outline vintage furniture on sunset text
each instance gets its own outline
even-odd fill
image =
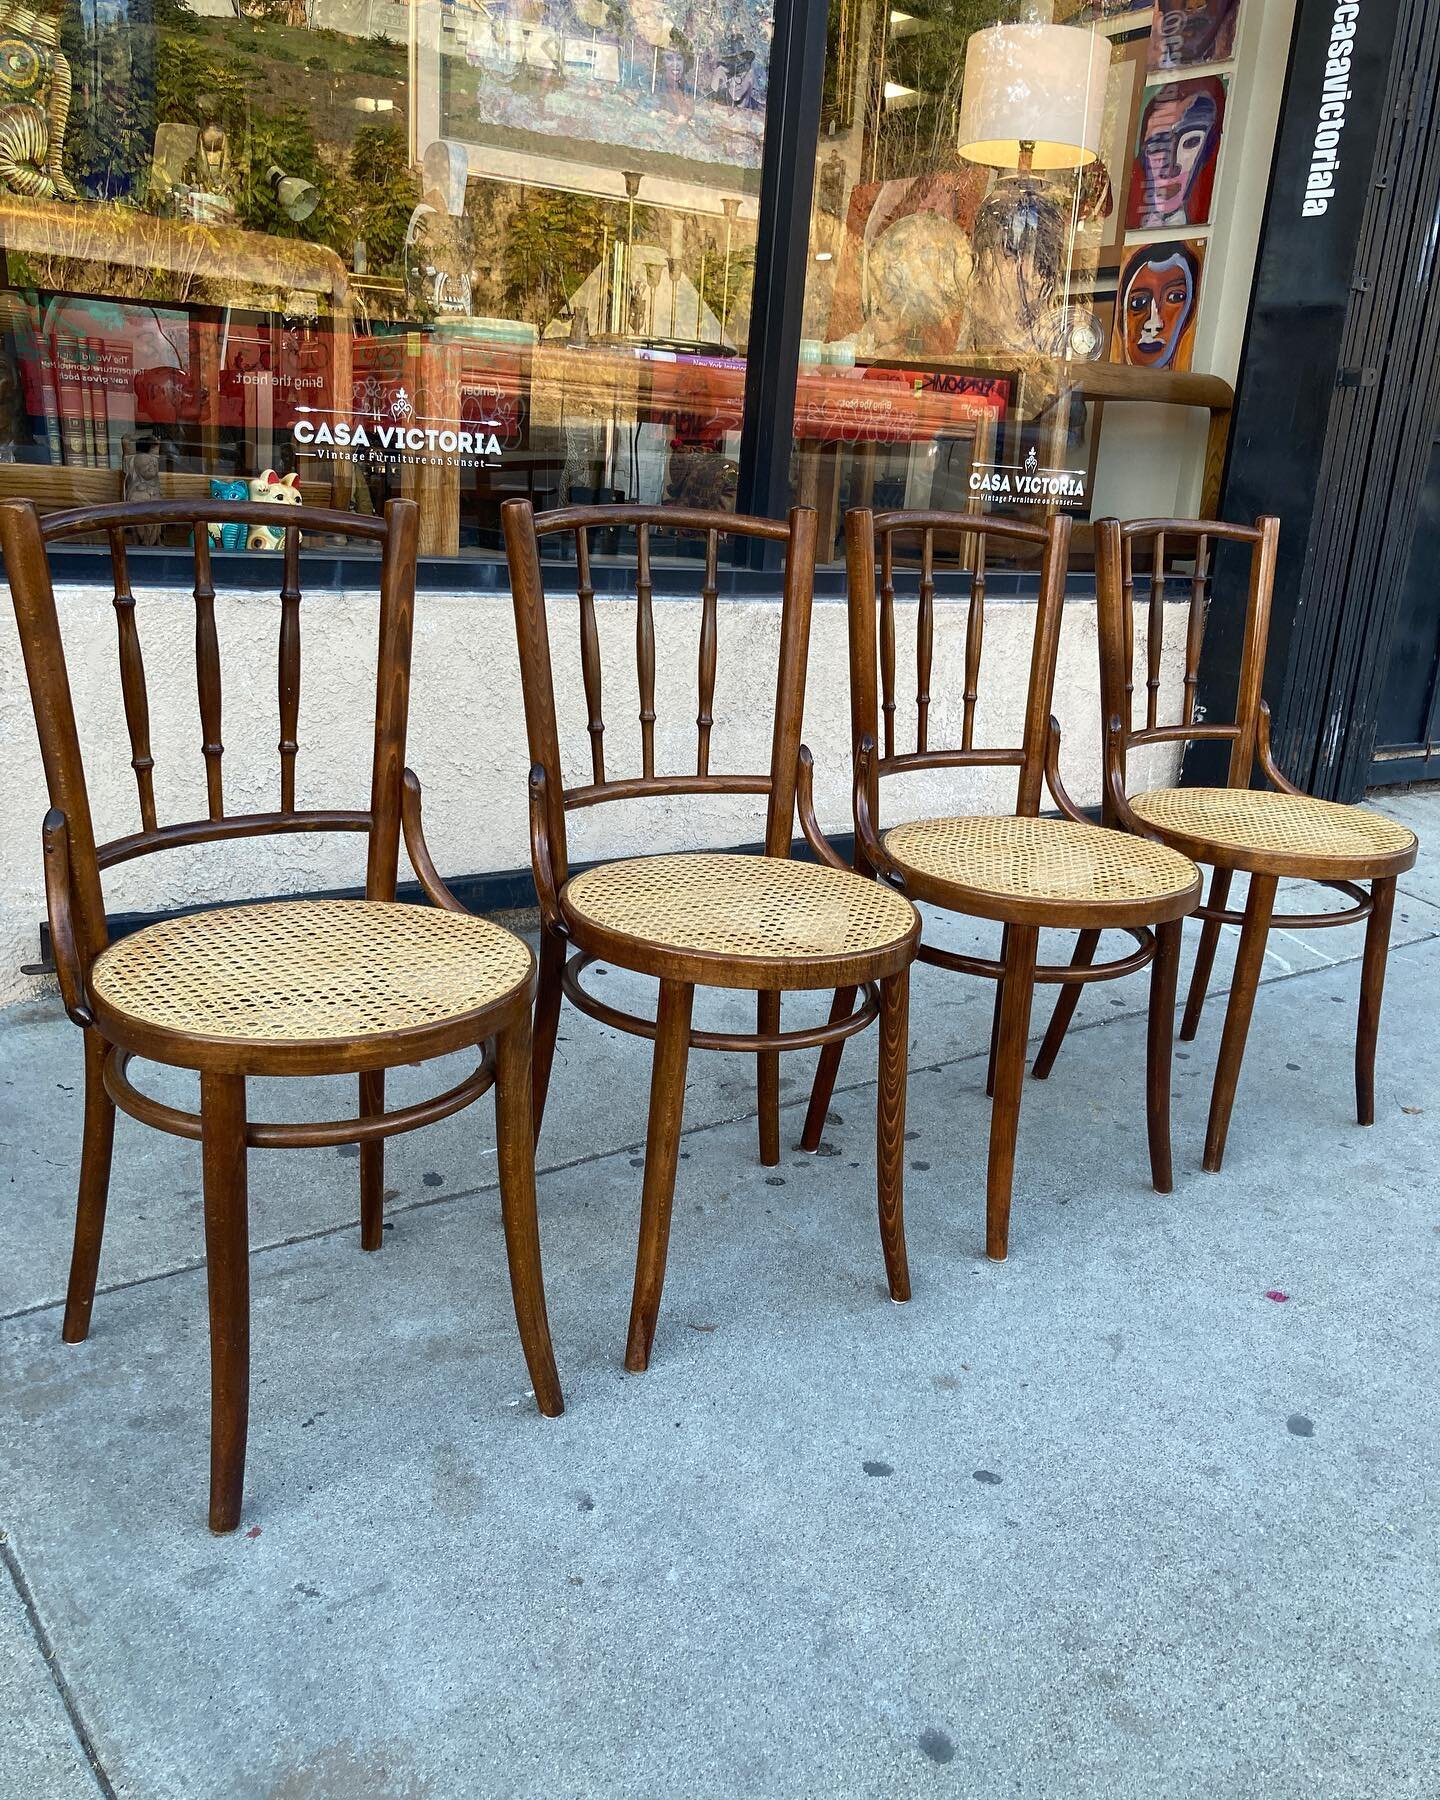
[[[530,1124],[530,1008],[535,976],[529,947],[497,926],[465,915],[436,876],[420,835],[418,783],[404,768],[418,523],[413,502],[391,502],[383,521],[303,508],[285,511],[285,546],[274,567],[280,582],[278,807],[269,813],[226,812],[221,675],[207,521],[273,526],[276,510],[263,504],[175,501],[38,515],[28,501],[0,503],[0,530],[52,804],[43,826],[49,920],[65,1010],[85,1032],[85,1112],[76,1234],[62,1331],[70,1343],[87,1336],[100,1256],[116,1105],[142,1122],[201,1143],[212,1372],[211,1529],[228,1532],[240,1521],[248,1412],[249,1356],[247,1150],[360,1144],[361,1246],[381,1247],[384,1138],[451,1115],[495,1085],[501,1197],[516,1315],[539,1407],[551,1416],[563,1410],[542,1291]],[[374,747],[367,804],[351,810],[304,810],[296,805],[301,635],[300,532],[360,536],[381,548]],[[100,873],[149,852],[277,832],[357,831],[368,835],[366,900],[281,901],[169,918],[110,944]],[[208,816],[162,826],[157,819],[146,686],[125,533],[155,523],[193,529],[195,652]],[[123,698],[141,829],[97,847],[47,555],[48,543],[88,532],[108,537]],[[261,1123],[246,1118],[247,1076],[358,1075],[358,1116],[331,1122]],[[476,1070],[436,1097],[386,1113],[384,1069],[473,1048],[481,1052]],[[127,1067],[134,1056],[200,1072],[199,1114],[160,1103],[132,1086]],[[394,903],[403,805],[406,847],[435,909]],[[257,703],[249,682],[240,688],[242,707]]]
[[[1171,1042],[1181,920],[1199,898],[1199,876],[1185,856],[1094,825],[1072,805],[1059,778],[1059,726],[1050,712],[1066,576],[1070,520],[1058,514],[1045,525],[958,519],[943,512],[860,511],[846,518],[857,865],[875,871],[912,899],[1003,925],[1001,958],[976,958],[922,942],[920,960],[998,982],[987,1089],[993,1096],[987,1187],[987,1253],[1005,1258],[1020,1100],[1034,984],[1064,981],[1070,969],[1036,964],[1042,927],[1077,928],[1088,943],[1104,930],[1121,929],[1137,940],[1131,955],[1083,970],[1083,981],[1116,978],[1153,962],[1148,1050],[1147,1106],[1152,1179],[1158,1191],[1171,1190],[1170,1103]],[[992,542],[1009,554],[1022,545],[1042,558],[1022,741],[1018,747],[977,747],[974,740],[986,616],[986,562]],[[1014,815],[939,818],[881,827],[878,789],[882,775],[968,766],[1014,767],[1019,785]],[[950,562],[969,572],[960,747],[933,747],[930,726],[937,563],[948,545]],[[919,558],[914,749],[901,750],[897,741],[897,543]],[[822,1051],[802,1142],[816,1150],[841,1057],[839,1044]],[[1063,818],[1038,817],[1046,785]],[[854,1002],[845,986],[834,999],[837,1016]],[[1049,1073],[1048,1044],[1035,1073]]]
[[[1196,910],[1203,924],[1180,1037],[1196,1036],[1222,923],[1241,927],[1207,1128],[1203,1167],[1212,1172],[1220,1167],[1271,920],[1296,930],[1367,920],[1355,1062],[1357,1112],[1361,1124],[1374,1123],[1374,1056],[1397,878],[1415,862],[1418,844],[1410,829],[1377,813],[1306,796],[1284,777],[1271,756],[1269,710],[1261,697],[1279,522],[1268,516],[1250,527],[1192,520],[1100,521],[1096,528],[1103,701],[1107,723],[1107,815],[1113,822],[1213,867],[1207,903]],[[1196,706],[1199,663],[1216,547],[1249,548],[1249,589],[1237,698],[1233,720],[1199,719]],[[1209,739],[1230,744],[1227,786],[1184,786],[1126,795],[1126,758],[1131,746]],[[1159,645],[1167,554],[1178,550],[1189,560],[1189,613],[1181,721],[1171,726],[1158,723]],[[1332,886],[1353,904],[1320,914],[1273,914],[1277,883],[1282,876]],[[1148,560],[1148,643],[1143,726],[1134,718],[1134,616],[1136,552],[1143,570]],[[1249,876],[1243,913],[1226,908],[1235,872]],[[1269,788],[1251,789],[1257,767]]]
[[[919,932],[918,916],[904,899],[851,870],[825,845],[826,868],[790,861],[812,592],[816,515],[797,507],[786,524],[720,513],[627,506],[564,509],[535,518],[527,501],[515,500],[502,509],[518,631],[530,754],[532,854],[543,922],[535,1029],[535,1120],[538,1133],[551,1068],[562,994],[606,1025],[655,1039],[636,1276],[625,1361],[631,1371],[648,1365],[664,1276],[689,1049],[694,1047],[752,1053],[757,1059],[761,1161],[771,1166],[780,1160],[779,1052],[841,1041],[879,1016],[878,1186],[880,1230],[891,1296],[906,1301],[910,1293],[902,1211],[908,976]],[[718,589],[721,538],[779,545],[785,560],[778,666],[772,699],[756,691],[757,714],[771,729],[769,767],[757,773],[714,774],[710,767],[719,624]],[[661,854],[605,864],[569,875],[565,816],[570,809],[628,797],[721,793],[765,797],[764,854]],[[693,773],[656,774],[652,529],[701,535],[706,554],[698,662],[698,742]],[[590,533],[632,529],[637,537],[636,640],[640,706],[638,776],[608,774],[599,637],[590,567]],[[558,533],[573,540],[582,669],[589,719],[591,782],[567,787],[562,772],[538,539]],[[597,959],[660,979],[656,1020],[618,1011],[586,993],[579,977]],[[690,1019],[696,985],[755,991],[758,1029],[754,1036],[694,1030]],[[781,993],[837,987],[865,996],[826,1025],[781,1032]]]

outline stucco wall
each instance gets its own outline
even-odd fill
[[[417,605],[409,760],[425,785],[427,834],[442,872],[460,874],[527,867],[526,751],[509,599],[421,593]],[[298,793],[300,805],[365,807],[368,797],[376,604],[371,594],[320,591],[303,601]],[[236,897],[356,885],[363,879],[363,837],[302,835],[163,853],[114,869],[107,879],[107,903],[115,910],[153,910]],[[0,879],[0,999],[14,999],[38,985],[19,969],[36,958],[44,904],[39,832],[47,801],[11,608],[0,609],[0,752],[5,770],[3,875]],[[224,768],[227,812],[278,807],[277,598],[249,593],[221,595],[216,606],[224,675]],[[101,839],[138,829],[138,808],[123,717],[109,591],[71,586],[57,593],[97,830]],[[137,613],[149,684],[157,808],[162,822],[205,813],[193,652],[193,602],[184,590],[142,592]],[[771,601],[722,601],[711,769],[763,770],[769,753],[764,698],[772,690],[780,613]],[[571,858],[752,842],[762,834],[763,804],[751,799],[692,798],[616,804],[572,816]],[[848,673],[844,603],[816,601],[804,733],[815,755],[821,820],[832,830],[849,829]],[[1097,651],[1094,601],[1076,598],[1066,605],[1055,704],[1064,732],[1063,775],[1077,802],[1096,802],[1101,786]],[[656,598],[658,768],[694,769],[699,601]],[[1021,600],[989,604],[977,719],[978,743],[1016,742],[1028,668],[1034,607]],[[632,605],[597,601],[606,672],[607,774],[640,772]],[[1010,771],[967,770],[886,782],[885,816],[1009,808],[1014,786]],[[569,775],[590,779],[574,600],[551,600],[556,691]],[[956,741],[963,684],[964,605],[937,604],[931,744]],[[913,606],[901,612],[900,748],[914,741]],[[1165,654],[1166,717],[1173,717],[1184,612],[1168,608]]]

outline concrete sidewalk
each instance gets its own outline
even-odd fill
[[[749,1060],[693,1056],[667,1288],[650,1373],[622,1371],[650,1048],[567,1011],[541,1154],[540,1196],[551,1320],[569,1410],[546,1422],[528,1397],[504,1276],[489,1106],[392,1145],[385,1251],[361,1255],[353,1155],[269,1153],[252,1157],[254,1369],[245,1525],[224,1541],[206,1533],[207,1342],[197,1150],[122,1121],[92,1338],[76,1348],[58,1339],[76,1169],[81,1045],[55,1004],[11,1011],[0,1034],[4,1228],[0,1306],[0,1796],[393,1800],[477,1796],[1366,1796],[1440,1794],[1440,1406],[1436,1400],[1440,1117],[1432,1021],[1440,988],[1440,793],[1386,803],[1437,847],[1400,886],[1373,1131],[1354,1126],[1351,1070],[1360,934],[1275,935],[1221,1177],[1198,1171],[1223,998],[1175,1063],[1176,1193],[1157,1198],[1145,1177],[1143,979],[1089,991],[1053,1078],[1025,1092],[1009,1263],[982,1257],[989,988],[925,969],[914,984],[907,1205],[914,1301],[888,1304],[874,1219],[872,1044],[848,1051],[824,1154],[759,1167]],[[797,1138],[812,1058],[785,1067],[787,1144]],[[316,1082],[299,1089],[317,1118],[351,1098]],[[709,1018],[747,1021],[748,1007],[712,1000]],[[256,1113],[295,1105],[262,1089]]]

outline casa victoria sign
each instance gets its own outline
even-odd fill
[[[1015,503],[1047,503],[1062,508],[1083,509],[1086,504],[1086,477],[1082,470],[1041,466],[1033,446],[1019,464],[975,462],[969,474],[969,493],[990,500]]]

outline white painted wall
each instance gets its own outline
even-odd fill
[[[420,594],[417,604],[409,759],[425,786],[427,835],[441,870],[454,875],[528,867],[527,756],[509,598]],[[376,603],[372,594],[322,590],[303,600],[298,802],[303,806],[365,807],[372,725]],[[155,910],[232,898],[358,885],[363,881],[363,837],[298,835],[166,852],[119,867],[107,876],[107,903],[114,911]],[[44,900],[39,828],[48,804],[12,612],[0,606],[0,764],[5,770],[0,918],[0,1001],[18,997],[40,985],[19,967],[36,959]],[[223,593],[215,604],[225,686],[223,729],[227,812],[278,807],[277,598]],[[139,828],[107,589],[68,586],[57,593],[97,832],[102,839]],[[204,815],[205,796],[193,659],[193,604],[187,591],[141,592],[137,614],[149,685],[157,808],[162,822]],[[721,601],[712,770],[763,771],[769,756],[764,696],[773,691],[779,605],[750,599]],[[572,815],[571,860],[756,841],[763,833],[763,801],[717,797],[613,804]],[[814,617],[804,733],[817,759],[817,799],[827,829],[850,829],[847,619],[844,602],[819,600]],[[1101,746],[1094,601],[1079,598],[1066,605],[1055,704],[1064,732],[1063,777],[1079,804],[1099,799]],[[694,769],[699,600],[657,598],[657,768]],[[1017,742],[1030,655],[1033,605],[1004,599],[988,605],[976,741]],[[597,600],[606,679],[607,775],[640,772],[632,604]],[[1011,771],[968,770],[885,782],[884,817],[1007,809],[1014,803]],[[556,688],[568,779],[590,779],[574,600],[550,601]],[[966,608],[937,603],[931,744],[958,739]],[[1183,608],[1168,607],[1164,668],[1168,718],[1174,716],[1184,629]],[[913,694],[913,606],[901,609],[900,692]],[[898,711],[901,749],[913,742],[914,710]],[[1173,753],[1168,758],[1138,780],[1166,780]],[[1137,644],[1144,645],[1145,615],[1137,610]]]

